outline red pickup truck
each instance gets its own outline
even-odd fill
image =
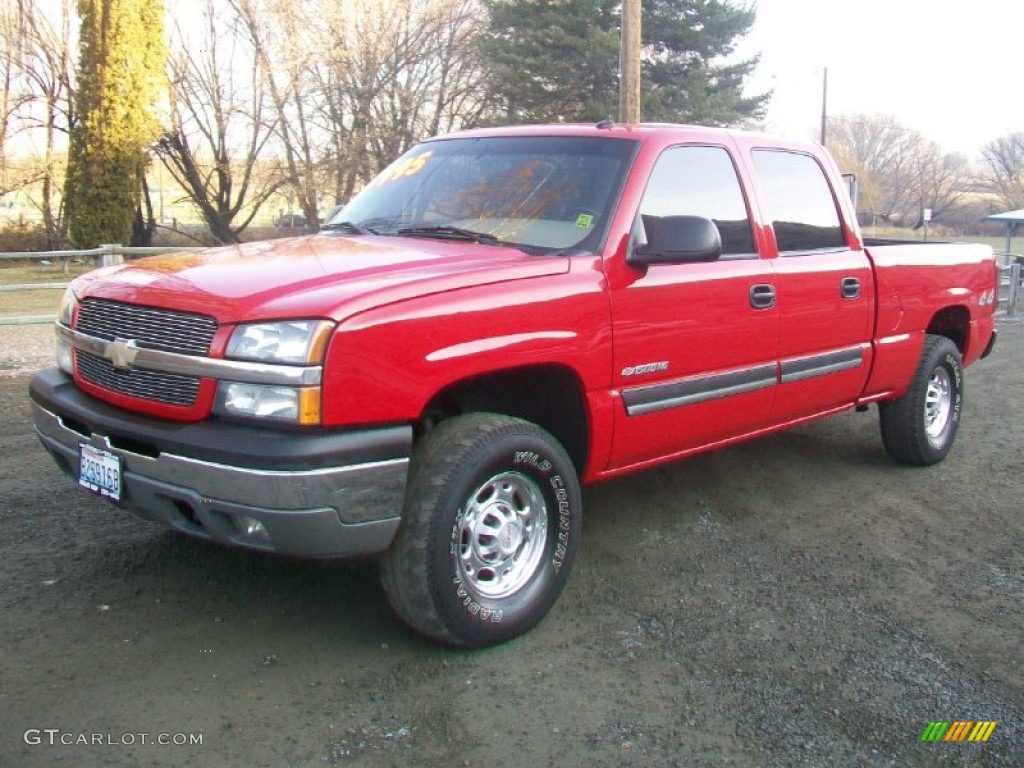
[[[151,258],[96,271],[75,280],[63,302],[57,326],[57,367],[39,372],[30,384],[38,435],[57,463],[85,489],[188,534],[249,548],[312,556],[380,553],[383,586],[396,612],[420,634],[463,648],[494,644],[524,632],[549,611],[568,577],[582,529],[581,486],[877,402],[884,448],[899,462],[928,466],[946,457],[962,414],[963,368],[992,351],[997,268],[989,247],[953,244],[865,244],[833,161],[818,145],[703,127],[601,124],[470,131],[425,141],[388,167],[316,235]]]

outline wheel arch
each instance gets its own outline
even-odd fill
[[[943,336],[950,339],[958,348],[962,357],[966,357],[970,340],[970,317],[968,309],[962,305],[946,306],[934,314],[929,322],[925,332],[932,335]]]
[[[582,476],[586,468],[590,450],[590,422],[582,381],[576,371],[566,366],[555,364],[540,364],[500,370],[466,378],[450,384],[433,396],[424,408],[416,425],[417,440],[438,424],[455,416],[477,412],[488,412],[517,417],[538,425],[550,433],[565,449],[572,461],[578,476]]]

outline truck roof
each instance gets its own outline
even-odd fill
[[[788,138],[757,131],[686,124],[658,123],[627,124],[603,121],[599,123],[564,123],[521,125],[471,129],[441,135],[428,140],[432,141],[459,138],[517,136],[596,136],[668,143],[681,140],[696,142],[705,141],[719,143],[725,135],[740,144],[758,146],[784,147],[820,152],[820,145],[813,141]]]

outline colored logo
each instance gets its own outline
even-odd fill
[[[921,742],[935,742],[939,741],[958,742],[966,741],[979,742],[988,741],[997,725],[997,721],[934,721],[929,723],[921,737]]]

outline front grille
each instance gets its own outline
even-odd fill
[[[80,306],[76,327],[79,332],[110,341],[121,339],[132,339],[141,347],[196,356],[207,356],[217,327],[215,319],[209,316],[143,307],[105,300],[87,299]],[[78,350],[77,357],[79,374],[88,382],[108,390],[153,401],[182,406],[193,406],[198,393],[200,378],[138,369],[118,370],[107,359]]]
[[[217,328],[214,318],[202,315],[149,308],[105,300],[87,299],[80,308],[76,328],[81,332],[111,341],[117,338],[134,339],[139,346],[177,353],[208,356],[210,345]]]
[[[195,377],[138,369],[118,370],[110,361],[80,350],[77,353],[78,371],[84,379],[98,386],[123,394],[174,405],[189,406],[194,404],[201,381]]]

